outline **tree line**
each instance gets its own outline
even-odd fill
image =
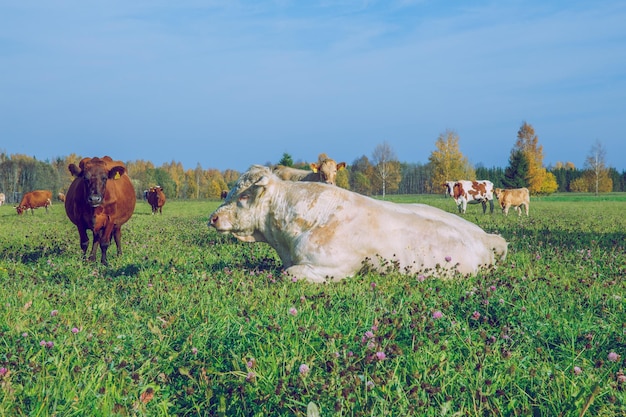
[[[626,191],[626,171],[619,172],[615,169],[605,165],[606,152],[599,140],[593,145],[582,169],[576,168],[571,162],[559,163],[551,167],[543,167],[543,150],[531,124],[524,122],[519,130],[506,167],[474,167],[460,151],[458,135],[450,129],[440,134],[435,143],[435,149],[430,155],[427,163],[400,162],[389,144],[384,142],[375,147],[370,159],[365,155],[358,157],[337,175],[336,185],[366,195],[409,194],[443,193],[443,183],[450,180],[465,179],[479,179],[492,181],[495,187],[504,188],[527,187],[533,195],[560,192],[595,192]],[[180,162],[173,161],[157,167],[149,160],[124,161],[138,198],[143,197],[143,191],[152,186],[160,185],[168,198],[181,199],[217,199],[235,183],[241,173],[235,170],[204,169],[199,163],[194,169],[185,169]],[[24,192],[40,189],[51,190],[55,196],[66,191],[73,179],[68,169],[69,163],[77,163],[83,158],[75,153],[49,161],[40,161],[35,158],[20,154],[10,155],[0,151],[0,192],[4,192],[8,203],[17,203]],[[287,152],[276,163],[303,169],[311,169],[306,162],[295,162]]]

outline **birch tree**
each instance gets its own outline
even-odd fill
[[[377,145],[372,154],[372,161],[374,166],[376,177],[380,180],[383,200],[385,197],[387,188],[396,188],[400,181],[399,163],[396,155],[389,143],[385,141],[381,144]]]

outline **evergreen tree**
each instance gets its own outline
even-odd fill
[[[283,155],[281,159],[279,160],[278,164],[281,165],[291,167],[293,166],[293,159],[291,155],[287,153],[283,153]]]
[[[509,159],[509,166],[505,169],[503,181],[505,188],[515,188],[528,187],[529,183],[528,179],[529,173],[529,163],[525,153],[520,150],[513,150]]]

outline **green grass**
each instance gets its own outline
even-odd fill
[[[626,209],[624,193],[604,196],[560,195],[531,199],[530,217],[483,215],[480,205],[469,206],[465,218],[492,232],[501,233],[509,243],[509,255],[503,264],[472,277],[446,281],[422,275],[364,275],[331,284],[317,285],[283,278],[275,251],[263,244],[244,244],[216,233],[205,224],[219,201],[191,202],[167,201],[163,215],[151,216],[149,204],[141,201],[123,232],[124,254],[117,258],[114,243],[110,248],[109,267],[81,260],[77,232],[58,203],[47,216],[43,210],[19,217],[11,206],[0,209],[0,416],[79,416],[306,415],[307,405],[315,402],[323,416],[516,416],[613,416],[626,414],[624,370],[626,363]],[[421,196],[390,196],[392,201],[428,203],[455,213],[451,198]]]

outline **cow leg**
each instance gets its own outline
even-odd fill
[[[116,234],[117,234],[117,230],[122,230],[115,227],[114,221],[109,220],[104,230],[100,239],[101,257],[101,263],[104,265],[108,265],[107,256],[107,251],[111,241],[112,235]],[[118,247],[118,255],[120,252],[120,242],[118,241],[119,237],[115,235],[115,240]]]
[[[114,229],[113,236],[116,244],[118,256],[122,256],[121,233],[121,227],[117,227]]]
[[[494,208],[494,203],[492,198],[490,201],[489,199],[490,209],[490,214],[493,214]]]
[[[90,255],[88,259],[90,261],[95,261],[96,253],[98,247],[100,246],[101,250],[102,250],[101,242],[102,238],[102,232],[100,229],[98,232],[94,231],[93,236],[93,242],[91,251]]]
[[[341,278],[346,276],[335,268],[314,267],[310,265],[294,265],[284,270],[288,275],[299,279],[303,278],[312,283],[323,283],[335,276]]]
[[[483,214],[486,214],[486,201],[482,200],[484,201],[481,201],[481,202],[483,209]]]
[[[83,254],[83,258],[87,257],[86,256],[86,252],[88,248],[89,244],[89,236],[87,235],[86,228],[82,227],[78,227],[80,242],[80,246]]]

